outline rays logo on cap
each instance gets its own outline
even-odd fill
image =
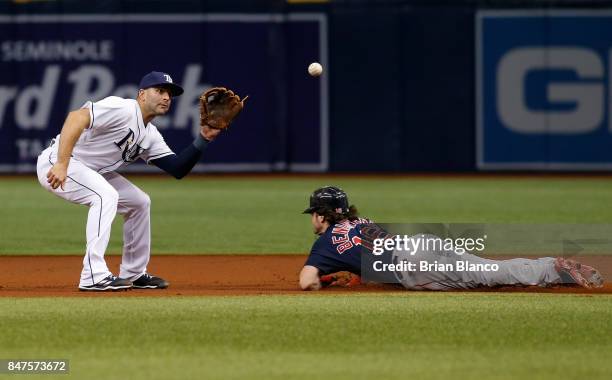
[[[181,95],[184,91],[180,86],[174,83],[170,75],[166,73],[162,72],[152,71],[144,76],[141,81],[139,87],[141,89],[146,89],[151,87],[160,86],[167,88],[170,92],[172,96],[177,96]]]

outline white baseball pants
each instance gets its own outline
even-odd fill
[[[73,203],[89,206],[86,230],[86,249],[80,281],[80,285],[87,286],[95,284],[111,274],[104,259],[104,255],[109,241],[112,223],[117,212],[124,216],[123,237],[123,254],[119,277],[134,280],[144,273],[150,258],[150,200],[149,196],[121,175],[113,172],[102,174],[97,173],[75,158],[71,158],[68,168],[68,177],[65,183],[64,190],[60,188],[53,190],[47,182],[46,175],[57,159],[57,151],[51,147],[43,151],[38,158],[37,167],[38,180],[43,187],[54,194]]]

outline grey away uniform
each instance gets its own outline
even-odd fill
[[[397,264],[406,263],[400,269],[378,266],[379,270],[384,270],[407,288],[414,290],[445,290],[514,285],[538,285],[543,286],[562,283],[577,283],[585,287],[599,287],[603,285],[603,279],[597,270],[569,259],[548,257],[535,259],[492,260],[446,248],[443,244],[420,244],[413,252],[397,249],[386,252],[386,259],[378,262],[389,264]],[[368,219],[358,218],[353,207],[349,208],[348,197],[342,189],[332,186],[327,186],[314,191],[310,198],[310,205],[303,213],[320,215],[333,215],[338,221],[328,226],[313,245],[304,266],[317,267],[319,276],[342,271],[348,271],[361,276],[363,270],[374,271],[373,262],[383,257],[374,255],[373,247],[376,239],[386,240],[395,238]],[[433,235],[414,235],[410,239],[440,239]]]
[[[404,261],[414,263],[415,271],[392,271],[397,280],[410,290],[435,290],[466,289],[482,286],[517,285],[544,285],[559,283],[561,278],[555,267],[555,259],[550,257],[533,260],[529,259],[495,260],[485,259],[469,253],[458,255],[454,251],[434,250],[433,243],[429,250],[421,249],[411,255],[406,251],[393,251],[393,263]],[[305,264],[316,267],[322,275],[342,271],[347,271],[360,275],[362,255],[372,255],[370,250],[363,249],[362,244],[370,239],[361,235],[361,227],[370,226],[372,222],[366,219],[358,219],[353,221],[345,220],[329,227],[315,242]],[[495,264],[498,269],[494,271],[468,271],[457,265],[460,260],[465,268],[472,264],[489,264],[488,268]],[[430,234],[429,236],[415,236],[412,238],[437,238]],[[421,265],[427,265],[425,270],[420,270]]]

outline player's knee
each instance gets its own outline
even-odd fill
[[[151,201],[150,197],[145,193],[141,191],[138,196],[136,200],[136,206],[141,209],[150,209]]]

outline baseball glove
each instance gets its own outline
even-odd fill
[[[343,272],[338,272],[327,275],[324,275],[320,277],[321,284],[323,287],[334,286],[352,287],[360,284],[361,280],[360,276],[346,271],[341,271]]]
[[[203,93],[199,98],[201,126],[207,125],[211,128],[219,129],[223,130],[228,128],[233,119],[240,113],[248,96],[241,100],[239,96],[229,89],[222,87],[214,87]]]

